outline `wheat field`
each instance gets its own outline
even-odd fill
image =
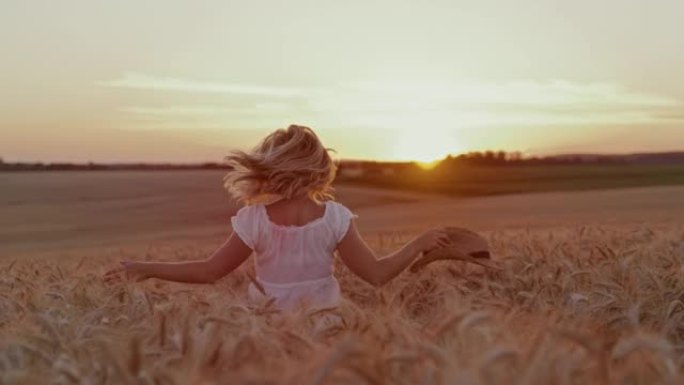
[[[278,313],[269,302],[250,304],[244,299],[251,269],[248,263],[213,285],[186,285],[154,280],[103,285],[100,275],[119,260],[132,258],[174,260],[202,258],[212,251],[214,245],[190,239],[168,245],[146,242],[136,249],[96,247],[17,257],[6,255],[0,261],[0,384],[665,384],[684,384],[684,227],[678,220],[664,221],[657,210],[658,221],[588,221],[584,226],[562,215],[552,227],[543,217],[537,226],[486,226],[474,219],[482,228],[503,271],[497,272],[449,261],[436,262],[417,273],[407,272],[380,289],[360,281],[341,264],[336,267],[344,298],[339,309],[312,313],[305,309],[289,314]],[[408,228],[400,231],[367,231],[370,245],[380,253],[394,249],[416,234]],[[369,223],[374,223],[373,210],[365,211]],[[543,206],[543,197],[536,197],[531,205]],[[673,206],[671,211],[678,215],[680,206]],[[488,206],[502,203],[487,199]]]

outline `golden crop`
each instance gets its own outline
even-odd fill
[[[380,290],[363,283],[340,264],[337,272],[346,298],[339,310],[280,314],[268,303],[254,305],[246,303],[247,267],[243,267],[212,286],[186,285],[155,281],[107,286],[101,282],[101,273],[125,255],[77,255],[0,262],[0,384],[412,384],[684,384],[684,229],[671,226],[663,229],[615,226],[535,231],[509,230],[486,233],[502,272],[447,261],[434,263],[416,274],[407,272]],[[390,249],[407,239],[407,235],[375,237],[372,243],[377,250]],[[196,258],[211,251],[191,244],[177,252],[177,259]],[[144,258],[159,259],[169,250],[152,249]]]

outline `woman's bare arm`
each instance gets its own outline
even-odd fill
[[[211,256],[204,260],[181,262],[146,262],[130,261],[122,262],[122,267],[112,270],[105,274],[105,281],[114,281],[122,272],[136,280],[141,280],[149,278],[155,278],[172,281],[191,283],[212,283],[234,270],[248,258],[252,251],[234,232],[224,244],[217,249]]]
[[[376,286],[381,286],[405,270],[411,263],[421,253],[436,247],[446,246],[448,242],[447,234],[442,230],[438,229],[427,231],[394,252],[378,259],[372,249],[368,246],[359,233],[354,221],[352,221],[345,236],[338,245],[337,249],[343,262],[349,267],[351,271],[366,281]]]

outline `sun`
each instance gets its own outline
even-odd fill
[[[427,129],[423,130],[408,130],[397,134],[391,154],[392,159],[404,161],[415,161],[423,168],[428,169],[432,168],[449,154],[461,152],[462,150],[456,141],[453,134],[445,130]]]
[[[423,161],[416,161],[416,163],[421,169],[426,170],[431,170],[433,169],[440,163],[441,159],[437,160],[435,160],[427,162]]]

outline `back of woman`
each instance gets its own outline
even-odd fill
[[[277,202],[271,205],[257,204],[241,208],[231,221],[234,232],[254,251],[254,263],[257,280],[266,293],[262,293],[252,284],[249,289],[249,295],[252,300],[258,300],[266,294],[276,299],[276,305],[280,308],[290,309],[308,301],[312,306],[324,308],[336,306],[339,301],[339,285],[334,276],[334,252],[338,244],[347,232],[351,219],[355,216],[342,204],[332,201],[326,201],[320,205],[308,201],[295,200],[290,202]],[[305,211],[315,205],[314,209],[322,208],[320,216],[305,215],[311,220],[302,223],[298,218],[298,212]]]

